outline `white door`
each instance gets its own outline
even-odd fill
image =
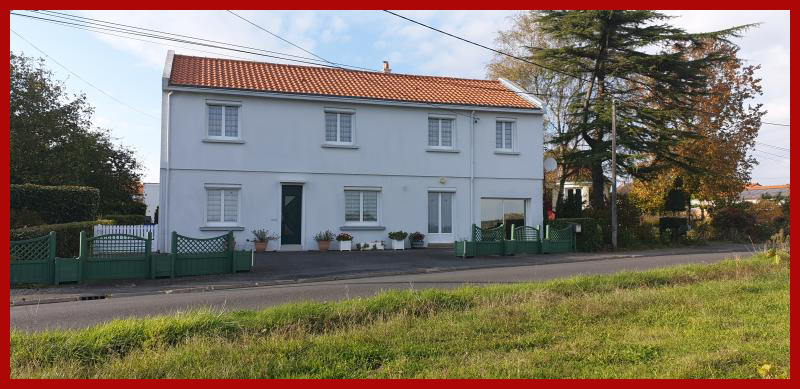
[[[428,243],[450,243],[454,242],[453,227],[453,192],[428,192]]]

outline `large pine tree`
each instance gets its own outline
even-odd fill
[[[618,168],[622,174],[638,177],[653,173],[659,169],[677,166],[690,171],[702,171],[702,164],[693,157],[676,152],[675,148],[681,141],[699,135],[688,126],[696,116],[700,101],[712,93],[705,68],[730,60],[730,53],[723,50],[711,50],[698,57],[696,49],[710,41],[723,41],[736,36],[749,26],[740,26],[720,31],[695,34],[665,23],[670,17],[654,11],[543,11],[537,14],[536,22],[542,32],[552,38],[569,44],[558,47],[532,47],[532,61],[584,81],[582,96],[570,107],[570,114],[575,117],[570,128],[552,141],[562,143],[577,140],[583,145],[565,156],[566,164],[590,169],[593,183],[590,200],[592,208],[603,208],[605,204],[604,194],[605,176],[611,157],[611,101],[616,100],[617,122]]]

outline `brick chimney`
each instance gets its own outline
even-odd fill
[[[383,72],[386,73],[391,73],[391,69],[388,61],[383,61]]]

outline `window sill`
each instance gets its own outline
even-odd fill
[[[329,148],[350,149],[358,149],[359,147],[358,145],[350,144],[343,144],[327,143],[322,143],[321,147],[325,148]]]
[[[506,150],[496,150],[495,149],[494,154],[503,155],[520,155],[520,152],[516,151]]]
[[[442,148],[428,147],[424,150],[426,150],[426,152],[431,152],[450,153],[460,153],[460,150],[451,148]]]
[[[245,142],[244,140],[240,139],[219,139],[209,138],[206,138],[202,139],[203,144],[204,143],[217,143],[238,144],[244,144]]]
[[[342,231],[358,231],[381,230],[385,230],[386,228],[385,226],[373,225],[375,226],[357,225],[345,225],[338,228]]]
[[[201,231],[243,231],[245,227],[241,226],[203,226],[198,229]]]

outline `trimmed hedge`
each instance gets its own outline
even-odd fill
[[[561,218],[546,222],[552,227],[549,228],[562,229],[571,224],[581,224],[581,232],[576,233],[576,250],[583,252],[592,252],[601,249],[603,245],[603,237],[601,229],[596,220],[591,218]]]
[[[664,236],[667,229],[669,229],[671,233],[670,238],[672,240],[677,240],[681,236],[686,236],[688,229],[688,219],[684,217],[659,217],[659,231],[661,236]]]
[[[56,255],[63,258],[76,257],[79,255],[80,247],[80,231],[86,231],[88,237],[93,237],[93,226],[100,224],[112,224],[107,220],[96,220],[94,221],[65,223],[61,224],[53,224],[14,229],[10,229],[10,238],[12,241],[30,239],[47,235],[51,231],[56,232]]]
[[[103,219],[111,220],[112,224],[119,225],[137,225],[146,224],[148,220],[148,217],[144,215],[140,215],[136,214],[128,215],[115,214],[113,215],[105,215]]]
[[[10,189],[10,207],[13,215],[27,215],[21,220],[11,220],[11,226],[25,224],[34,221],[47,224],[56,224],[85,221],[92,221],[96,219],[100,200],[99,189],[81,186],[48,186],[29,184],[11,184]],[[37,217],[32,217],[30,213],[35,213]]]

